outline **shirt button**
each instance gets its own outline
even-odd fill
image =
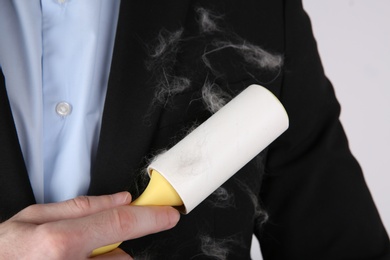
[[[64,117],[69,115],[72,111],[72,107],[69,103],[65,102],[59,102],[56,106],[56,113],[60,116]]]

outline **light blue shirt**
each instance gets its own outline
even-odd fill
[[[22,151],[36,199],[38,203],[62,201],[86,193],[89,187],[91,166],[95,157],[99,137],[102,115],[114,42],[120,0],[0,0],[0,65],[5,77],[7,91]]]

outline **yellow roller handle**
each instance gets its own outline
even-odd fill
[[[101,247],[94,250],[93,251],[91,255],[91,257],[92,257],[107,253],[117,248],[122,242],[118,242],[120,243],[117,243]]]
[[[183,203],[180,197],[175,190],[171,185],[158,171],[152,170],[151,174],[151,178],[149,183],[147,187],[140,197],[134,201],[129,205],[140,206],[182,206]],[[122,243],[117,243],[98,248],[93,251],[91,255],[92,257],[106,253],[111,251],[118,247]]]

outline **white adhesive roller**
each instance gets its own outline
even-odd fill
[[[148,205],[165,205],[176,206],[182,213],[187,214],[191,211],[221,185],[258,154],[288,128],[288,116],[280,102],[270,91],[259,85],[251,85],[206,121],[168,151],[160,156],[147,168],[151,179],[147,188],[139,198],[131,203],[131,205],[143,206]],[[118,247],[120,242],[95,249],[92,253],[92,256],[103,254]]]
[[[182,212],[187,214],[265,148],[288,128],[288,117],[284,108],[277,98],[267,89],[258,85],[251,85],[227,104],[221,109],[168,151],[160,156],[148,166],[149,175],[154,170],[158,172],[169,182],[180,197],[184,205]]]

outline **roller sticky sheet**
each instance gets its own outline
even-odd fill
[[[288,128],[288,117],[284,108],[277,98],[267,89],[259,85],[250,85],[211,117],[169,150],[160,156],[148,166],[149,175],[153,169],[161,174],[179,195],[183,203],[183,207],[179,208],[182,213],[187,214],[265,148]]]

